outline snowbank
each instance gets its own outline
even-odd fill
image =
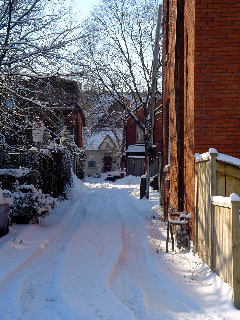
[[[118,180],[114,182],[114,184],[121,185],[139,185],[140,183],[140,177],[138,176],[132,176],[130,175],[123,178],[119,179]]]

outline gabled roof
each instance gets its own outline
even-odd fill
[[[109,136],[117,148],[119,147],[119,145],[115,135],[114,134],[111,130],[105,130],[97,132],[90,134],[86,132],[84,134],[84,149],[87,150],[99,150],[100,145],[101,145],[106,137],[107,136]],[[123,134],[122,130],[117,130],[117,135],[118,135],[120,142],[122,139],[122,134]]]
[[[103,139],[98,148],[99,149],[100,149],[102,145],[105,140],[110,139],[113,144],[115,147],[116,149],[117,147],[117,146],[115,142],[113,140],[109,134],[106,134],[105,138]]]

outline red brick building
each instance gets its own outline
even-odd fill
[[[56,128],[57,126],[59,131],[65,125],[70,135],[72,135],[74,141],[79,148],[83,148],[83,128],[85,125],[85,118],[82,110],[80,106],[80,91],[78,83],[76,81],[62,78],[52,77],[48,78],[33,79],[24,85],[31,89],[31,98],[41,100],[43,106],[45,102],[48,107],[45,109],[44,113],[34,112],[34,108],[29,103],[23,107],[29,111],[28,116],[29,120],[35,116],[40,117],[44,124],[54,132],[56,132]]]
[[[135,175],[140,176],[144,174],[145,153],[145,149],[144,134],[142,130],[135,120],[130,116],[127,118],[126,135],[126,158],[127,174]],[[161,99],[159,99],[155,110],[154,129],[153,142],[156,147],[156,158],[159,152],[162,152],[163,143],[162,132],[162,110]],[[145,109],[141,108],[135,111],[135,115],[144,125],[144,110]],[[151,175],[156,174],[158,169],[157,166],[157,162],[152,165],[151,171]]]
[[[128,116],[125,130],[126,138],[126,174],[129,175],[140,176],[144,174],[145,168],[145,151],[144,134],[142,130],[135,120],[130,116]],[[144,110],[145,109],[141,108],[135,111],[135,115],[140,121],[140,122],[144,124]]]
[[[170,164],[170,190],[164,190],[164,207],[166,217],[168,204],[179,210],[186,210],[192,213],[194,227],[194,154],[206,152],[210,148],[216,148],[219,152],[240,158],[240,11],[240,0],[163,0],[163,138],[163,161],[164,165]]]
[[[76,81],[62,78],[57,78],[53,77],[45,80],[44,85],[46,86],[45,91],[49,90],[47,97],[51,96],[52,101],[50,103],[51,108],[54,112],[59,118],[66,127],[70,135],[72,135],[74,141],[79,148],[83,148],[83,128],[85,125],[85,117],[82,110],[80,106],[80,91],[78,83]]]

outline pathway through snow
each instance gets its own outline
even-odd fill
[[[136,320],[184,320],[205,320],[240,319],[240,312],[233,307],[231,300],[231,288],[225,284],[202,263],[200,259],[191,252],[164,253],[166,226],[160,218],[156,192],[152,192],[150,200],[139,200],[139,178],[127,177],[112,184],[99,179],[90,180],[84,184],[77,180],[69,195],[69,199],[59,204],[52,214],[43,221],[42,225],[13,225],[8,235],[0,239],[0,320],[26,320],[30,319],[57,320],[91,320],[95,319]]]

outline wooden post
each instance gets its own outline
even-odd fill
[[[216,194],[216,162],[217,150],[213,148],[211,148],[209,149],[210,159],[210,174],[211,178],[210,191],[210,196],[215,196]]]
[[[217,150],[213,148],[211,148],[209,149],[210,159],[210,197],[215,196],[216,194],[216,162]],[[214,212],[212,208],[211,199],[210,200],[210,205],[211,203],[209,215],[210,215],[210,239],[209,243],[210,249],[209,247],[210,257],[210,268],[213,269],[214,265]]]
[[[239,221],[240,215],[240,197],[236,194],[232,194],[230,195],[232,207],[232,244],[233,248],[232,253],[232,268],[233,272],[232,276],[233,290],[233,301],[236,308],[240,309],[240,244],[239,240],[240,236],[240,219]]]
[[[195,215],[194,220],[195,218],[195,224],[194,229],[195,227],[194,238],[194,243],[196,252],[198,252],[198,220],[199,216],[198,215],[199,197],[198,188],[199,190],[198,171],[198,165],[195,158],[195,196]]]

